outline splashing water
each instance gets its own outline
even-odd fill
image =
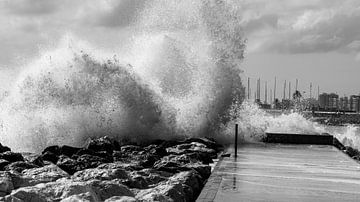
[[[145,9],[139,11],[132,20],[133,24],[129,27],[131,36],[121,38],[123,44],[114,51],[106,51],[92,46],[79,37],[69,34],[55,47],[43,51],[38,58],[24,67],[9,93],[0,103],[0,142],[18,151],[39,151],[47,146],[55,144],[65,144],[79,146],[89,137],[108,135],[122,140],[141,141],[157,138],[169,139],[190,136],[210,136],[225,142],[232,141],[234,124],[239,122],[244,141],[260,140],[267,131],[279,132],[318,133],[327,132],[327,129],[306,119],[298,113],[292,113],[287,115],[273,116],[260,109],[255,105],[248,102],[243,103],[244,89],[242,85],[240,64],[244,57],[245,42],[240,25],[241,2],[229,0],[185,0],[179,1],[153,0],[146,2]],[[357,136],[358,129],[351,128],[337,133],[346,144],[360,145],[360,140]]]
[[[147,2],[144,10],[139,11],[131,27],[132,35],[122,40],[125,45],[110,53],[93,47],[78,36],[67,35],[57,47],[44,51],[37,59],[25,66],[7,97],[1,102],[0,141],[15,150],[24,151],[38,151],[51,144],[67,144],[79,146],[89,137],[107,135],[121,139],[140,140],[145,141],[152,138],[173,138],[185,136],[213,136],[218,133],[219,124],[228,122],[228,111],[235,102],[241,103],[244,90],[241,83],[240,63],[243,58],[245,44],[239,23],[237,2],[212,0],[194,1],[189,0],[173,1],[156,0]]]

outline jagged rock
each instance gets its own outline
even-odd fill
[[[83,182],[70,180],[70,179],[63,178],[54,182],[44,183],[39,184],[34,186],[24,187],[18,189],[14,191],[9,195],[5,197],[5,201],[15,201],[19,200],[28,201],[58,201],[64,199],[74,195],[84,194],[89,192],[95,201],[103,201],[113,196],[129,196],[133,197],[134,195],[126,186],[122,185],[117,182],[113,181],[104,181],[94,180]]]
[[[130,153],[142,151],[142,148],[140,146],[132,145],[123,145],[125,146],[121,146],[121,152],[124,153]]]
[[[53,163],[56,164],[59,159],[59,158],[60,157],[55,154],[49,151],[44,152],[41,156],[41,159],[44,161],[48,161]]]
[[[171,147],[167,148],[167,153],[178,154],[191,153],[195,152],[202,153],[212,158],[216,158],[217,157],[217,153],[216,150],[212,149],[210,149],[204,144],[197,142],[193,142],[189,143],[181,144]]]
[[[44,153],[49,152],[58,156],[59,155],[61,154],[60,147],[56,145],[52,146],[50,146],[46,148],[42,151],[42,154],[46,154]]]
[[[96,168],[103,169],[111,169],[122,168],[129,171],[139,170],[144,169],[144,168],[137,163],[127,163],[119,162],[116,162],[112,163],[108,163],[102,164]]]
[[[190,138],[185,140],[184,143],[188,143],[195,142],[200,143],[206,145],[207,148],[212,149],[216,151],[221,151],[219,150],[223,147],[221,145],[215,142],[215,140],[209,138],[203,137],[199,138]]]
[[[30,153],[22,153],[23,156],[25,161],[36,165],[40,167],[47,165],[47,163],[43,161],[42,156],[38,154]]]
[[[10,163],[9,165],[5,166],[5,170],[10,171],[15,171],[20,173],[24,170],[26,169],[37,168],[38,166],[34,164],[27,162],[22,161],[18,161],[16,162]]]
[[[107,153],[111,153],[115,150],[120,150],[120,146],[118,142],[106,136],[103,137],[95,139],[89,139],[84,148],[95,151],[106,151]]]
[[[23,184],[18,187],[29,186],[33,186],[40,183],[44,183],[56,181],[58,179],[66,177],[69,177],[69,174],[64,171],[57,166],[53,164],[38,168],[36,168],[24,170],[22,173],[22,178]]]
[[[10,151],[5,151],[7,152],[0,153],[0,159],[4,159],[10,162],[23,161],[24,161],[24,160],[23,156],[19,153],[12,152]]]
[[[87,169],[80,171],[76,172],[72,177],[72,179],[80,181],[85,181],[94,179],[103,180],[123,179],[125,179],[129,178],[128,174],[127,173],[124,169],[120,168],[110,169],[105,169],[93,168],[91,169]]]
[[[138,201],[133,197],[125,196],[114,196],[110,198],[105,200],[105,202],[134,202]]]
[[[178,202],[194,201],[198,195],[203,185],[203,181],[202,181],[200,176],[192,171],[187,172],[182,172],[177,174],[170,178],[167,182],[163,182],[154,188],[142,190],[136,195],[136,198],[143,201],[180,201]]]
[[[72,175],[73,174],[78,171],[83,170],[89,168],[94,168],[104,163],[108,163],[110,161],[109,160],[99,157],[86,154],[79,156],[76,159],[76,160],[69,158],[65,156],[60,156],[59,161],[58,159],[57,165],[62,169]]]
[[[11,151],[11,149],[9,147],[5,146],[0,143],[0,153],[7,152],[7,151]]]
[[[12,178],[10,172],[6,171],[0,171],[0,196],[4,196],[11,193],[11,192],[14,188],[14,186],[12,182]]]
[[[346,146],[345,148],[346,148],[345,152],[351,157],[355,156],[360,155],[360,152],[356,149],[354,149],[351,147]]]
[[[63,155],[61,155],[58,160],[56,164],[58,166],[63,170],[70,174],[71,175],[75,173],[76,171],[81,170],[81,169],[77,167],[77,163],[76,160],[75,160]]]
[[[97,196],[92,193],[88,192],[87,192],[85,193],[84,193],[73,195],[61,200],[61,202],[80,202],[78,201],[85,202],[96,202],[97,198]]]
[[[74,147],[65,145],[64,144],[61,148],[60,146],[60,153],[63,155],[70,157],[78,152],[81,148]]]
[[[0,170],[3,170],[1,171],[5,170],[5,167],[10,164],[10,162],[4,159],[0,159]]]
[[[172,175],[171,173],[163,172],[151,169],[144,169],[140,171],[134,171],[129,173],[129,176],[127,180],[123,181],[124,184],[131,188],[145,189],[158,183],[166,180]]]
[[[145,152],[146,150],[147,152],[148,153],[162,157],[168,154],[166,150],[166,148],[156,145],[152,144],[153,145],[150,145],[144,148]]]

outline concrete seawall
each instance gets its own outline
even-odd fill
[[[270,134],[266,143],[239,145],[237,156],[239,157],[235,158],[233,156],[220,159],[197,201],[277,201],[360,201],[360,165],[333,145],[334,139],[329,135],[319,137],[319,142],[316,141],[316,135],[301,135],[297,134],[293,136],[281,134]],[[226,151],[232,154],[235,152],[232,145]],[[295,140],[301,140],[297,143]]]

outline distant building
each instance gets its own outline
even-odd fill
[[[327,110],[337,110],[339,107],[339,96],[337,94],[333,93],[327,94],[329,93],[323,93],[319,95],[319,105],[320,109]]]
[[[350,109],[350,103],[348,97],[341,97],[339,103],[339,109],[345,111],[349,111]]]
[[[350,109],[351,111],[360,112],[360,95],[351,95],[350,98]]]

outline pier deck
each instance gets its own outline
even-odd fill
[[[360,165],[345,154],[333,146],[329,145],[304,145],[265,143],[240,145],[238,149],[238,156],[236,159],[232,156],[221,159],[214,170],[198,199],[197,202],[210,201],[230,202],[233,201],[360,201]],[[234,152],[233,147],[229,147],[227,152],[233,154]]]

